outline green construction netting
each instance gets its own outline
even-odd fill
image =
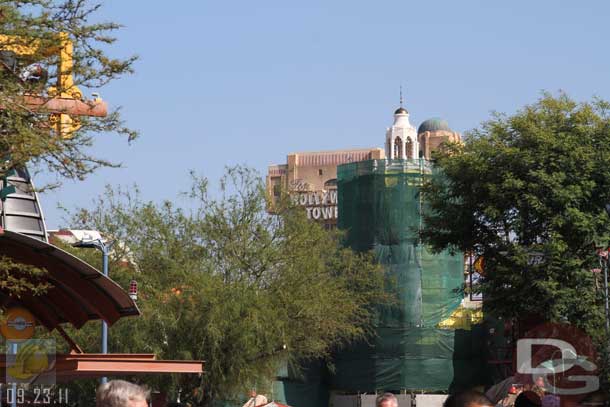
[[[462,253],[432,253],[419,243],[418,232],[422,225],[421,213],[425,208],[424,198],[420,193],[420,186],[425,178],[434,175],[428,163],[422,160],[370,160],[338,166],[339,228],[345,230],[347,245],[358,251],[373,250],[379,263],[383,265],[390,289],[397,295],[396,304],[378,310],[377,336],[372,340],[339,353],[335,358],[336,371],[331,382],[333,390],[352,392],[383,390],[446,390],[485,383],[484,342],[482,328],[476,326],[469,331],[438,329],[436,324],[448,319],[459,306],[463,297],[464,267]]]
[[[325,407],[329,405],[329,394],[325,376],[327,372],[322,361],[317,360],[315,361],[303,362],[300,367],[301,371],[297,374],[290,369],[286,369],[280,380],[274,382],[273,386],[274,396],[275,400],[279,401],[293,407]]]

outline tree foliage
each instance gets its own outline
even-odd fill
[[[198,405],[207,405],[216,400],[226,400],[243,395],[248,387],[257,387],[260,393],[268,392],[270,380],[274,378],[280,366],[285,363],[298,368],[298,361],[327,357],[337,347],[369,335],[373,314],[371,303],[385,300],[382,274],[370,256],[357,254],[342,247],[339,235],[307,220],[301,210],[287,204],[279,206],[277,216],[266,213],[266,195],[261,179],[249,169],[238,167],[227,170],[217,199],[210,196],[206,179],[194,175],[188,210],[169,201],[158,205],[140,200],[135,193],[108,189],[93,208],[78,210],[71,219],[71,227],[98,229],[120,242],[116,258],[131,256],[140,271],[111,264],[111,276],[125,286],[132,277],[138,279],[140,290],[138,304],[142,312],[142,317],[123,320],[110,330],[112,352],[152,352],[165,359],[201,359],[205,361],[204,377],[151,378],[153,387],[168,390],[175,397],[177,389],[182,389],[182,399]],[[89,342],[90,349],[97,349],[97,340]],[[87,342],[87,330],[78,334]]]
[[[600,283],[590,269],[599,267],[595,249],[596,242],[606,245],[610,237],[610,222],[603,206],[610,201],[610,128],[609,103],[598,99],[585,103],[577,103],[562,93],[557,96],[545,93],[536,103],[526,106],[512,116],[498,114],[468,135],[464,143],[449,146],[435,158],[441,174],[430,181],[424,190],[428,205],[423,236],[435,249],[456,248],[484,255],[486,275],[481,286],[486,309],[497,315],[508,317],[537,317],[544,321],[569,322],[583,328],[600,341],[603,312]]]
[[[7,170],[27,166],[57,175],[58,183],[62,178],[82,179],[100,167],[118,165],[95,155],[89,150],[93,143],[93,136],[105,133],[117,133],[132,139],[137,134],[123,124],[118,109],[111,112],[105,117],[78,117],[81,127],[69,137],[61,137],[51,130],[51,115],[32,110],[23,98],[27,95],[38,95],[46,98],[67,93],[80,99],[79,91],[95,91],[124,74],[131,72],[135,57],[113,58],[107,54],[116,40],[112,34],[121,26],[113,22],[100,22],[95,13],[102,4],[83,0],[34,0],[16,1],[0,0],[0,32],[3,36],[0,42],[0,51],[3,57],[0,69],[0,155],[2,162],[0,177]],[[69,67],[58,69],[62,37],[73,42],[73,64]],[[33,82],[20,74],[32,63],[38,63],[48,70],[47,78]],[[15,46],[34,50],[24,54],[13,51]],[[57,80],[58,76],[71,74],[73,81]]]
[[[5,256],[0,256],[0,290],[5,293],[13,297],[18,298],[25,294],[37,296],[44,292],[50,287],[47,279],[48,275],[47,270],[30,265],[15,262],[13,259]]]

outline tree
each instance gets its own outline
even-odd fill
[[[481,285],[485,309],[495,315],[512,318],[534,316],[543,321],[567,322],[586,330],[598,343],[602,343],[603,308],[601,291],[596,290],[596,277],[590,270],[599,266],[595,250],[596,241],[607,245],[610,237],[610,223],[603,206],[610,201],[610,128],[609,103],[598,99],[585,103],[577,103],[561,92],[557,97],[546,93],[536,103],[526,106],[512,116],[497,114],[467,135],[464,143],[449,145],[435,159],[439,173],[423,188],[428,207],[425,217],[424,239],[436,249],[455,248],[464,251],[472,251],[484,257],[486,274]]]
[[[28,166],[30,170],[43,171],[56,176],[57,182],[46,187],[58,186],[62,178],[83,179],[100,167],[118,165],[92,154],[89,149],[93,143],[93,136],[102,133],[117,133],[133,139],[137,134],[123,125],[118,109],[106,115],[90,112],[100,105],[99,101],[84,100],[82,90],[94,91],[124,74],[131,72],[135,57],[116,59],[108,56],[107,51],[115,39],[111,34],[121,26],[115,23],[96,22],[95,12],[101,5],[85,0],[34,0],[14,1],[0,0],[0,173],[1,187],[6,193],[7,179],[16,170]],[[2,287],[3,291],[13,296],[19,296],[25,291],[38,294],[47,289],[46,270],[15,263],[7,258],[0,258],[0,270],[4,277]],[[76,104],[80,109],[68,109]]]
[[[340,236],[308,221],[301,209],[290,206],[288,199],[277,207],[278,215],[271,215],[266,212],[267,201],[262,180],[249,169],[238,167],[229,170],[222,180],[220,198],[210,198],[206,179],[195,177],[190,197],[194,200],[190,210],[183,209],[168,201],[160,205],[140,201],[135,194],[108,189],[93,208],[76,211],[70,222],[74,227],[98,229],[120,242],[119,246],[130,253],[140,271],[111,265],[111,277],[126,285],[134,275],[141,288],[138,303],[143,315],[139,318],[122,320],[110,329],[110,349],[114,352],[152,352],[165,359],[204,359],[206,372],[203,377],[149,378],[153,387],[168,390],[175,395],[178,389],[183,389],[182,400],[201,406],[243,395],[248,387],[255,386],[262,392],[266,392],[280,365],[286,362],[297,369],[301,361],[328,357],[335,348],[369,335],[373,314],[370,303],[385,301],[382,273],[369,256],[357,254],[342,247]],[[87,342],[88,334],[86,330],[75,335]],[[97,350],[96,340],[84,345],[90,349]]]
[[[118,59],[108,56],[107,51],[116,40],[111,34],[121,26],[113,22],[98,22],[95,13],[101,5],[87,0],[36,0],[14,1],[1,0],[0,5],[0,123],[0,153],[1,161],[0,176],[14,168],[22,168],[27,165],[36,170],[44,170],[57,176],[58,182],[61,178],[82,179],[100,167],[117,165],[109,161],[95,156],[89,151],[94,135],[109,132],[127,136],[131,140],[137,135],[124,125],[117,109],[104,117],[66,115],[63,110],[53,112],[32,102],[60,102],[64,99],[83,99],[82,90],[94,91],[124,74],[131,72],[135,57]]]

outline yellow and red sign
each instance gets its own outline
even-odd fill
[[[5,339],[15,342],[21,342],[30,339],[34,334],[35,322],[35,318],[27,309],[20,307],[13,307],[8,310],[4,316],[2,323],[0,325],[0,332]]]
[[[483,276],[485,275],[485,261],[483,256],[478,256],[475,260],[473,266],[473,271]]]

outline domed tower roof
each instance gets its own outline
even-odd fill
[[[438,131],[447,131],[452,132],[452,131],[448,124],[446,120],[439,118],[432,118],[424,121],[419,127],[417,133],[419,134],[423,133],[427,131],[433,132]]]

